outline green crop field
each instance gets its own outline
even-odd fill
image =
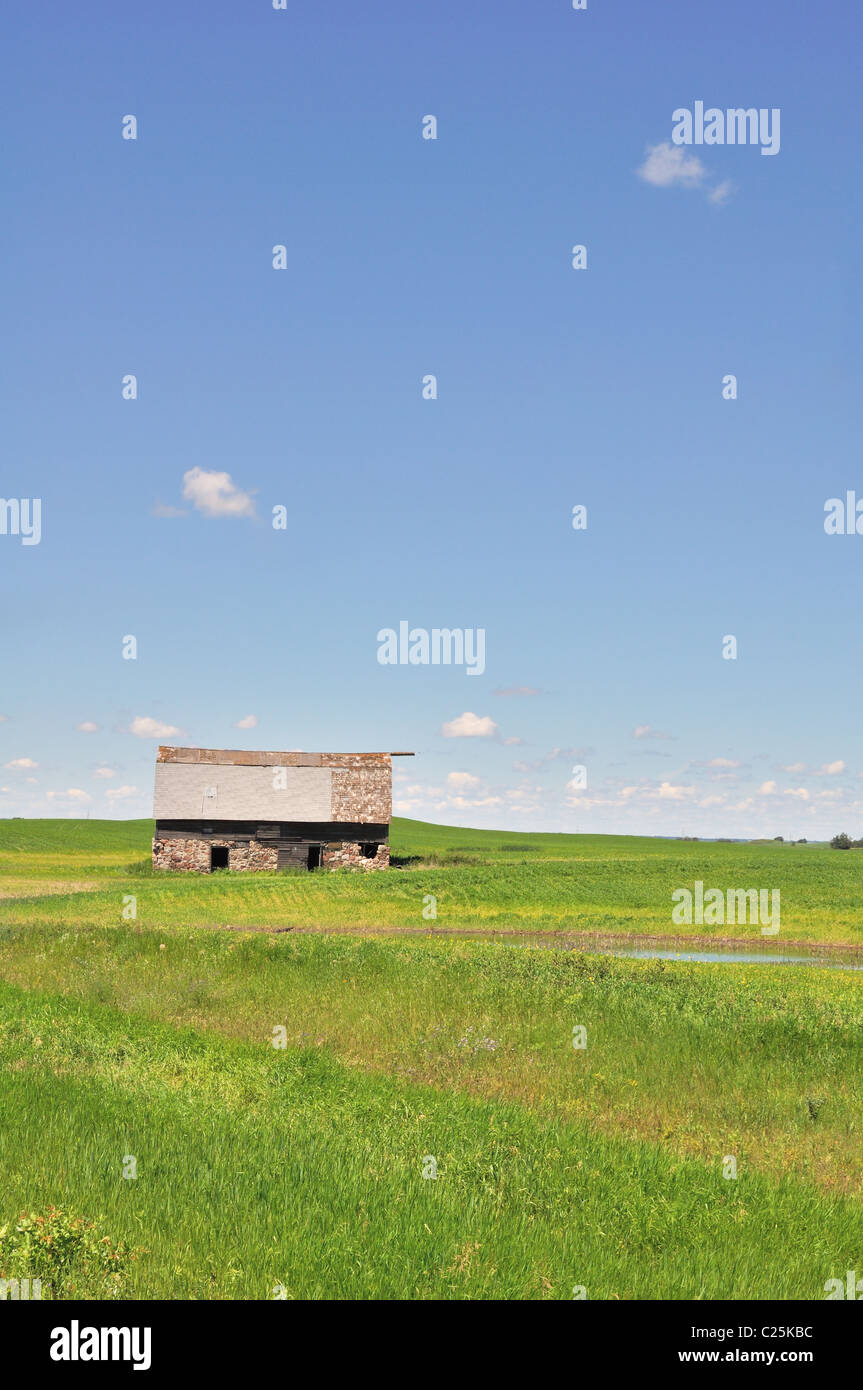
[[[47,1296],[105,1298],[573,1298],[606,1299],[823,1298],[825,1282],[863,1265],[863,971],[848,968],[619,959],[590,950],[590,936],[759,939],[759,927],[673,926],[670,894],[701,879],[707,887],[781,889],[781,942],[808,942],[850,966],[863,946],[863,854],[804,845],[707,843],[616,837],[507,834],[393,822],[395,869],[379,874],[154,875],[148,864],[152,822],[0,821],[0,1278],[42,1277]],[[524,943],[528,932],[586,934],[587,950],[542,949]],[[468,931],[515,933],[511,940],[471,940]]]
[[[121,923],[123,894],[134,894],[139,924],[186,926],[265,926],[423,929],[431,924],[423,915],[427,894],[436,897],[436,929],[609,934],[709,935],[709,927],[672,925],[672,891],[702,881],[706,887],[779,889],[781,893],[782,940],[863,944],[863,851],[838,852],[824,846],[765,843],[734,844],[607,836],[539,835],[457,829],[395,819],[391,840],[398,871],[385,874],[338,873],[173,875],[151,869],[152,821],[0,821],[0,924],[115,927]],[[715,934],[742,937],[760,934],[746,929]]]

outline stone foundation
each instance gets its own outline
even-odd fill
[[[264,845],[254,841],[211,838],[206,839],[169,837],[153,839],[153,864],[156,869],[183,872],[210,873],[210,848],[220,847],[229,849],[228,868],[232,871],[276,871],[279,850],[274,846]]]
[[[277,844],[263,844],[253,839],[206,838],[166,836],[153,839],[153,866],[158,870],[193,873],[209,873],[211,860],[210,852],[212,847],[226,847],[228,851],[228,869],[232,871],[273,872],[278,869],[279,849]],[[322,853],[322,866],[331,870],[344,867],[365,871],[389,868],[389,844],[380,844],[373,858],[365,857],[360,842],[332,842],[324,846]],[[304,861],[306,850],[298,848],[298,866]]]
[[[364,856],[360,843],[344,842],[333,842],[324,847],[322,857],[323,867],[331,870],[344,867],[366,871],[389,868],[389,844],[380,844],[374,857],[368,858]]]

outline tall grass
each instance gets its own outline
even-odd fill
[[[863,972],[631,961],[447,939],[266,936],[172,930],[148,931],[126,927],[94,934],[8,928],[0,938],[0,974],[30,989],[45,988],[161,1021],[260,1042],[282,1025],[291,1044],[325,1046],[349,1064],[465,1092],[517,1100],[544,1114],[588,1121],[600,1130],[661,1140],[669,1150],[717,1164],[725,1154],[777,1176],[791,1171],[829,1187],[858,1192],[863,1188]],[[587,1028],[587,1050],[572,1048],[575,1025]],[[813,1121],[808,1101],[824,1101]]]
[[[1,987],[0,1100],[5,1118],[0,1134],[0,1221],[58,1202],[100,1222],[99,1228],[141,1253],[124,1274],[120,1295],[155,1298],[269,1298],[279,1284],[290,1298],[566,1298],[580,1285],[590,1298],[819,1298],[826,1280],[858,1265],[863,1247],[863,1212],[858,1205],[789,1180],[774,1185],[750,1171],[728,1183],[717,1168],[674,1159],[657,1145],[598,1137],[584,1126],[542,1121],[519,1106],[476,1100],[348,1069],[320,1051],[237,1043],[124,1017],[116,1011]],[[121,1176],[129,1156],[137,1159],[136,1179]]]

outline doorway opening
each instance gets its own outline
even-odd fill
[[[308,847],[307,868],[311,870],[321,867],[322,853],[322,847],[319,845],[313,845]]]
[[[210,871],[221,869],[227,869],[229,866],[229,850],[227,846],[212,846],[210,853]]]

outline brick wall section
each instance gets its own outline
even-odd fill
[[[389,868],[389,846],[385,844],[379,845],[375,856],[372,860],[363,856],[360,843],[345,842],[328,845],[324,850],[322,856],[323,867],[332,870],[345,867],[356,870],[370,871]]]
[[[387,767],[334,768],[332,772],[332,802],[331,819],[335,822],[352,822],[386,824],[390,823],[392,811],[391,768]]]
[[[233,871],[276,871],[279,850],[275,847],[245,840],[180,838],[153,838],[153,864],[156,869],[189,872],[210,873],[210,847],[227,847],[229,851],[229,869]]]

